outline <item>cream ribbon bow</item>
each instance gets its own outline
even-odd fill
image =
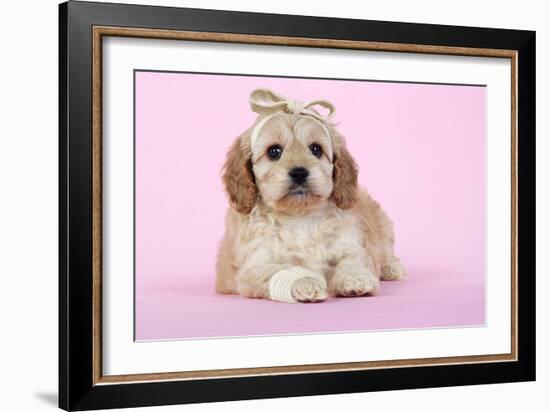
[[[253,111],[261,115],[266,115],[254,128],[251,135],[251,148],[255,144],[261,130],[271,118],[281,113],[309,116],[318,121],[323,128],[329,139],[330,144],[332,145],[332,140],[327,126],[328,122],[332,119],[335,113],[335,107],[329,102],[325,100],[314,100],[304,104],[300,101],[288,98],[278,93],[266,88],[254,89],[249,98],[250,106]],[[313,109],[315,105],[323,107],[329,111],[328,115],[323,115]]]

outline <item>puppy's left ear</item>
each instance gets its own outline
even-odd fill
[[[333,180],[333,189],[332,198],[337,206],[342,209],[348,209],[352,207],[356,204],[358,195],[358,185],[357,181],[358,175],[358,168],[356,163],[346,147],[343,137],[333,130],[331,130],[334,143],[334,157]]]

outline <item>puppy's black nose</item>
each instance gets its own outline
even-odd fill
[[[288,172],[293,182],[297,184],[303,184],[306,180],[309,174],[308,170],[306,168],[302,167],[294,167]]]

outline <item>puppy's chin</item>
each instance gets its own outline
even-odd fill
[[[289,213],[297,213],[309,210],[323,203],[323,197],[314,193],[310,189],[299,186],[301,187],[296,187],[290,188],[286,194],[276,202],[276,209]]]

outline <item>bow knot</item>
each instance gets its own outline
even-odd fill
[[[306,108],[300,102],[292,99],[289,99],[286,101],[287,105],[287,109],[288,113],[298,115]]]
[[[272,115],[281,112],[298,115],[306,115],[311,116],[322,122],[328,123],[335,114],[335,107],[329,102],[325,100],[314,100],[305,104],[300,101],[288,98],[278,93],[266,88],[260,88],[254,90],[251,94],[249,99],[252,110],[259,114]],[[313,107],[318,106],[323,107],[329,111],[327,115],[322,115]]]

